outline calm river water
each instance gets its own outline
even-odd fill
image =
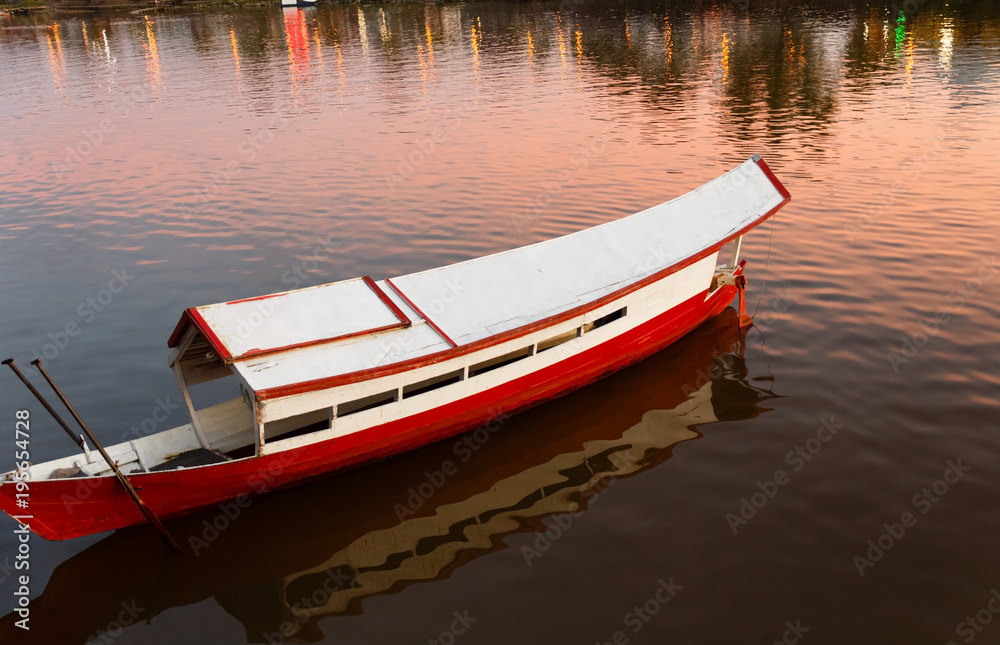
[[[1000,10],[926,0],[860,7],[847,3],[617,3],[567,2],[366,5],[0,17],[0,351],[23,365],[37,355],[106,443],[187,422],[166,358],[165,341],[184,308],[367,275],[394,276],[573,232],[666,201],[760,152],[791,192],[794,202],[746,239],[750,303],[758,324],[742,341],[727,314],[644,363],[559,400],[504,420],[442,484],[435,473],[454,453],[453,440],[257,500],[231,517],[218,509],[167,522],[174,534],[199,548],[199,557],[173,558],[146,527],[67,541],[30,543],[31,636],[14,627],[16,523],[0,517],[0,640],[5,643],[754,643],[1000,643],[1000,477]],[[15,409],[33,410],[32,458],[42,462],[74,448],[6,369],[0,399],[0,469],[13,467]],[[426,501],[409,499],[428,480],[438,480]],[[692,416],[688,394],[715,412]]]

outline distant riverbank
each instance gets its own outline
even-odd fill
[[[0,16],[8,12],[13,15],[22,15],[48,11],[61,12],[83,12],[113,10],[128,10],[139,11],[206,6],[238,6],[242,7],[263,6],[278,4],[277,0],[57,0],[53,1],[35,0],[24,0],[20,2],[12,2],[0,3]],[[349,4],[357,0],[321,0],[316,4]]]

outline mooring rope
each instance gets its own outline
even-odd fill
[[[755,308],[751,318],[755,318],[762,299],[767,280],[769,263],[770,256],[776,217],[776,213],[772,218],[772,222],[770,230],[769,239],[765,263],[764,273],[761,288]]]

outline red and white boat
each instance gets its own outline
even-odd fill
[[[741,237],[770,217],[791,198],[760,157],[755,156],[724,175],[683,196],[631,216],[551,240],[418,273],[376,281],[369,277],[186,310],[169,340],[170,363],[191,416],[189,424],[106,448],[148,508],[162,518],[227,500],[291,484],[437,441],[576,389],[654,353],[722,311],[739,293],[743,323],[743,267],[739,254]],[[146,520],[108,465],[97,454],[87,452],[28,467],[31,518],[19,519],[46,539],[66,539],[141,523]],[[197,410],[188,387],[227,378],[236,398]],[[17,518],[15,482],[25,473],[14,471],[0,476],[0,509]]]

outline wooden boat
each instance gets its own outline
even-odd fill
[[[683,196],[628,217],[551,240],[418,273],[377,281],[369,277],[185,310],[169,341],[170,363],[192,419],[188,424],[106,449],[151,511],[162,518],[294,483],[437,441],[576,389],[654,353],[722,311],[739,294],[742,324],[746,324],[741,236],[775,214],[791,197],[760,157],[755,156],[724,175]],[[140,523],[145,519],[106,462],[88,452],[29,467],[32,518],[19,518],[46,539],[65,539]],[[236,398],[199,410],[192,403],[189,387],[228,378]],[[15,470],[0,477],[0,508],[17,519],[15,481],[24,476]],[[720,264],[720,251],[729,244],[733,253]]]
[[[119,530],[56,566],[44,590],[30,605],[37,616],[61,616],[31,627],[38,643],[96,643],[117,621],[126,597],[145,610],[137,620],[153,620],[172,609],[210,600],[243,624],[249,642],[279,641],[273,634],[282,634],[287,642],[321,642],[331,626],[318,624],[327,617],[362,613],[367,599],[449,576],[478,557],[507,548],[514,533],[542,533],[570,513],[574,519],[602,502],[597,494],[615,483],[671,465],[674,443],[710,433],[713,421],[741,421],[766,413],[775,394],[750,380],[742,352],[745,343],[736,312],[730,307],[662,352],[602,381],[599,388],[585,388],[510,419],[465,463],[454,452],[458,437],[350,473],[263,496],[237,514],[212,508],[168,521],[171,532],[185,545],[202,540],[197,558],[177,558],[159,547],[150,531]],[[457,471],[419,508],[399,513],[409,494],[446,460],[458,463]],[[17,612],[0,618],[0,642],[15,642]],[[119,567],[98,586],[84,582],[122,562],[143,562],[142,567]],[[536,565],[534,553],[521,552]]]

